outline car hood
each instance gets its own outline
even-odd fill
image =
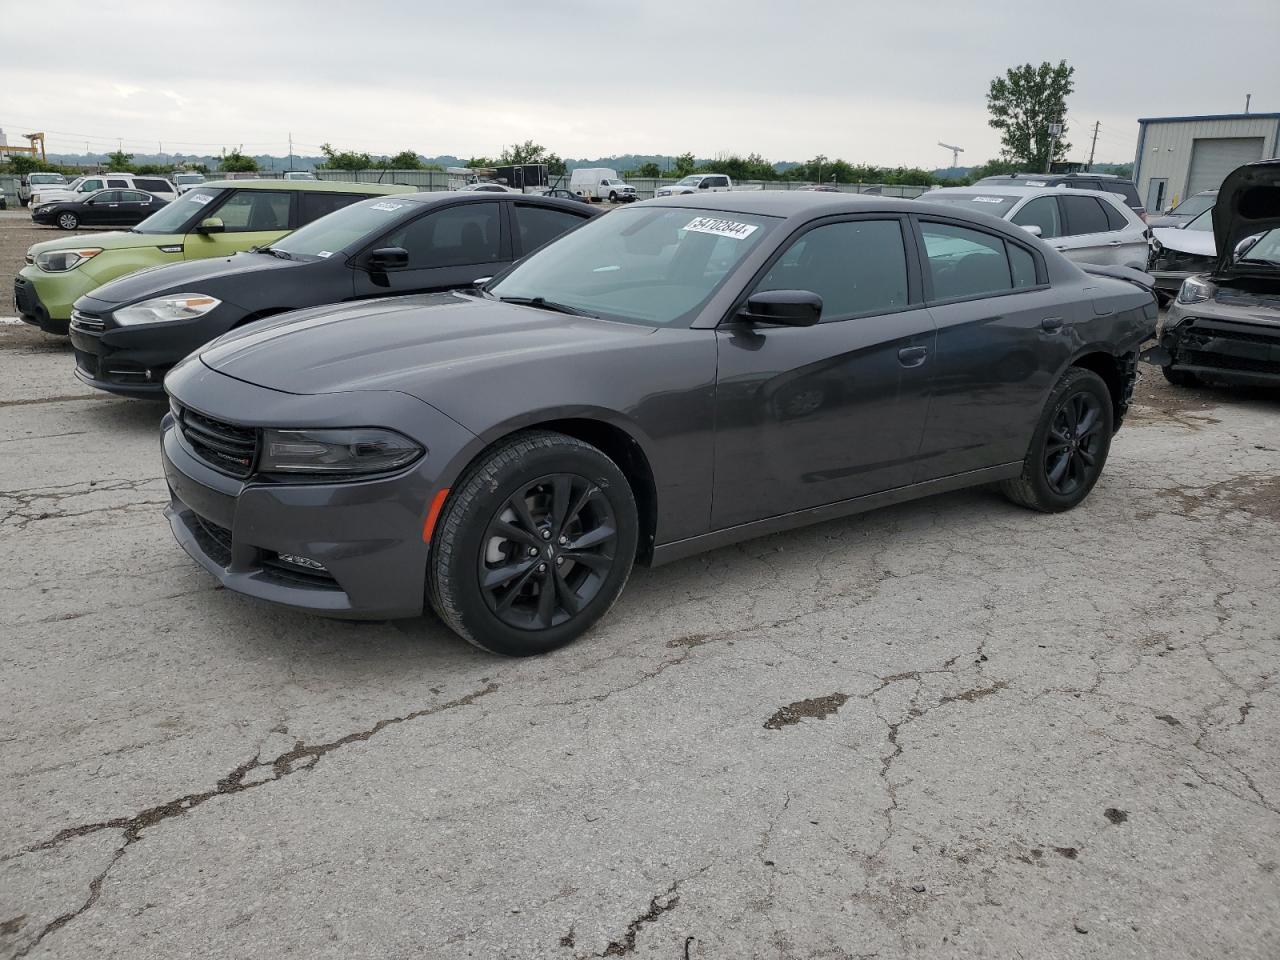
[[[1176,228],[1188,222],[1188,218],[1175,214],[1167,214],[1158,216],[1149,216],[1147,220],[1147,226],[1152,229],[1165,228]]]
[[[96,247],[106,250],[131,249],[135,248],[179,245],[183,243],[185,238],[177,234],[145,234],[122,231],[112,231],[96,234],[82,234],[45,241],[32,245],[27,252],[33,255],[48,251]]]
[[[590,352],[654,333],[654,328],[571,316],[453,293],[443,293],[384,299],[301,310],[249,324],[217,339],[199,354],[207,367],[245,382],[293,394],[312,394],[366,390],[397,390],[434,404],[443,380],[463,380],[470,390],[503,389],[493,375],[506,366]],[[456,407],[467,398],[452,396],[447,406]]]
[[[90,296],[109,305],[136,302],[167,293],[209,293],[217,295],[249,276],[269,271],[307,266],[308,261],[286,260],[266,254],[240,253],[230,257],[193,260],[155,266],[125,276],[95,289]]]
[[[1203,230],[1189,230],[1167,227],[1153,229],[1153,235],[1163,248],[1185,253],[1212,258],[1216,256],[1216,250],[1214,234]]]
[[[1238,244],[1246,238],[1280,228],[1280,158],[1243,165],[1229,174],[1218,191],[1217,201],[1212,212],[1215,239],[1218,253],[1218,265],[1215,275],[1224,277],[1256,274],[1276,275],[1278,268],[1259,264],[1236,263],[1233,254]]]

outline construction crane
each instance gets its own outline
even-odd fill
[[[33,159],[38,153],[42,162],[46,160],[45,145],[45,136],[42,132],[21,135],[29,141],[30,145],[25,147],[10,145],[0,146],[0,155],[18,153],[31,155]],[[38,140],[39,147],[35,146]]]
[[[964,149],[958,146],[950,145],[939,141],[937,145],[951,151],[953,156],[953,159],[951,167],[954,168],[958,167],[958,154],[964,152]]]

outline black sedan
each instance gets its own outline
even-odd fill
[[[439,193],[384,196],[350,205],[305,226],[267,247],[227,258],[186,261],[127,276],[104,285],[75,301],[70,327],[79,378],[93,387],[126,396],[163,397],[163,375],[180,359],[221,334],[246,323],[289,310],[337,302],[458,288],[492,275],[517,259],[600,213],[579,203],[511,193]]]
[[[587,204],[591,203],[591,199],[564,188],[554,188],[547,191],[543,196],[558,198],[576,201]]]
[[[60,201],[43,204],[31,210],[31,217],[34,223],[57,226],[65,230],[74,230],[81,226],[134,226],[167,205],[167,201],[144,191],[124,189],[109,189],[95,192],[82,199]]]
[[[743,539],[961,487],[997,482],[1013,501],[1039,511],[1066,511],[1083,501],[1097,481],[1134,385],[1138,346],[1153,332],[1157,309],[1149,285],[1086,273],[1027,232],[992,217],[921,201],[781,191],[661,199],[612,212],[552,243],[478,290],[302,311],[231,333],[174,368],[164,383],[172,399],[162,441],[172,531],[187,552],[231,590],[331,616],[380,619],[420,614],[425,602],[456,632],[489,651],[518,655],[546,651],[576,638],[614,604],[635,562],[659,564]]]

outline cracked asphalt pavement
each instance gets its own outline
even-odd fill
[[[67,342],[14,326],[0,327],[0,651],[0,773],[0,956],[43,958],[565,958],[1280,957],[1280,706],[1275,685],[1280,662],[1280,397],[1247,391],[1170,389],[1148,368],[1137,408],[1115,442],[1105,476],[1083,508],[1060,516],[1033,515],[984,490],[953,494],[748,543],[653,571],[638,570],[616,609],[581,642],[539,660],[503,661],[471,648],[432,620],[355,625],[286,612],[219,590],[176,546],[160,511],[167,497],[158,462],[158,406],[95,395],[73,379]]]

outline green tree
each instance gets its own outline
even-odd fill
[[[369,152],[361,153],[349,151],[337,151],[330,143],[323,143],[320,149],[326,160],[318,166],[326,169],[353,171],[371,169],[376,166]]]
[[[129,172],[133,170],[132,160],[134,155],[120,150],[111,152],[107,155],[108,169],[117,172]]]
[[[682,178],[694,172],[696,168],[696,161],[692,153],[685,153],[675,158],[674,163],[674,167],[671,172],[674,176]]]
[[[253,157],[244,155],[238,146],[230,151],[224,150],[219,163],[219,170],[223,172],[256,172],[259,168],[257,161]]]
[[[527,140],[523,143],[505,147],[497,162],[504,165],[546,163],[547,149],[531,140]]]
[[[1074,89],[1073,79],[1074,69],[1061,59],[1056,66],[1046,61],[1036,67],[1029,63],[1008,69],[1005,75],[992,80],[988,93],[989,125],[1001,131],[1002,157],[1021,163],[1036,171],[1047,169],[1050,161],[1065,159],[1072,145],[1065,139],[1066,101]],[[1064,123],[1062,135],[1055,139],[1050,134],[1050,124]]]
[[[469,168],[489,168],[495,166],[495,162],[487,157],[472,157],[466,162],[465,166]]]
[[[997,158],[971,169],[965,181],[971,184],[989,176],[999,176],[1017,172],[1022,165],[1013,161]]]
[[[393,156],[387,161],[390,169],[405,170],[416,170],[423,169],[423,164],[416,152],[411,150],[404,150]]]
[[[7,162],[3,168],[6,174],[21,176],[34,172],[38,172],[47,169],[48,165],[33,156],[22,154],[9,154]]]
[[[657,163],[652,161],[641,164],[636,170],[631,171],[631,175],[640,178],[659,178],[663,175],[661,169]]]

